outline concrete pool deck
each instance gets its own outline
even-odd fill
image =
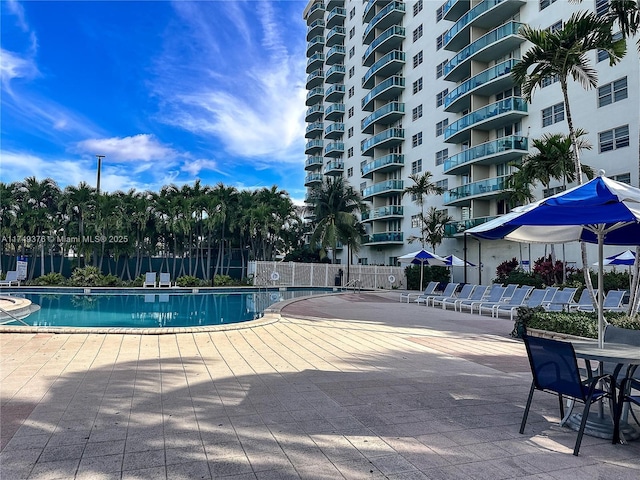
[[[579,458],[571,454],[577,433],[558,426],[557,399],[537,392],[524,436],[518,430],[531,379],[523,343],[509,337],[513,322],[398,302],[399,292],[377,292],[317,297],[285,303],[277,320],[241,329],[161,335],[18,333],[0,333],[0,478],[5,479],[326,479],[528,479],[640,478],[640,442],[613,446],[606,440],[585,436]]]

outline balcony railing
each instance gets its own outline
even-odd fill
[[[322,151],[323,145],[324,147],[323,140],[319,140],[315,139],[317,140],[311,140],[305,144],[305,153],[307,154],[311,153],[315,151]]]
[[[331,47],[326,56],[326,64],[331,65],[343,61],[346,54],[346,48],[342,45],[336,45]]]
[[[344,22],[346,17],[347,13],[346,9],[341,7],[336,7],[332,9],[327,17],[327,28],[331,28],[336,25]]]
[[[316,52],[308,58],[306,68],[306,73],[309,73],[316,69],[321,68],[323,65],[325,58],[324,54],[320,52]]]
[[[363,44],[369,44],[373,38],[374,33],[376,28],[384,28],[389,23],[396,23],[398,19],[397,17],[405,14],[405,6],[404,2],[396,1],[391,1],[372,18],[367,26],[363,35]]]
[[[314,53],[318,52],[322,50],[325,44],[325,38],[319,35],[311,39],[307,44],[307,56],[310,57]]]
[[[327,32],[326,37],[326,45],[329,47],[337,44],[342,43],[346,35],[346,29],[341,26],[336,26]]]
[[[312,122],[317,119],[322,117],[322,116],[324,112],[324,108],[323,104],[316,104],[307,109],[306,112],[305,117],[305,121],[310,122]]]
[[[452,204],[464,199],[475,196],[496,195],[505,190],[507,176],[502,176],[500,177],[490,178],[467,184],[451,189],[444,193],[443,202],[445,204]]]
[[[344,169],[344,164],[341,160],[339,161],[333,161],[327,164],[322,172],[326,175],[338,175],[342,173]]]
[[[443,19],[450,21],[454,21],[458,19],[463,13],[469,9],[470,4],[470,0],[448,0],[443,6]]]
[[[313,105],[323,100],[324,95],[324,88],[320,87],[316,87],[308,91],[306,98],[305,105],[309,106]]]
[[[513,112],[519,113],[521,115],[527,113],[527,101],[520,97],[510,97],[479,109],[466,115],[446,128],[444,134],[444,140],[454,142],[457,140],[453,137],[473,127],[489,129],[491,125],[487,125],[494,117]]]
[[[387,180],[362,189],[362,197],[365,198],[377,195],[385,194],[396,193],[402,192],[404,188],[402,180]]]
[[[363,22],[369,22],[372,17],[373,17],[375,10],[376,0],[368,0],[367,4],[365,7],[363,15]]]
[[[502,153],[511,152],[515,153],[519,156],[528,152],[528,138],[520,135],[512,135],[477,145],[452,156],[444,161],[443,169],[444,173],[451,174],[455,174],[454,170],[461,166],[468,164],[499,157],[500,159],[504,160]]]
[[[368,162],[364,162],[361,167],[361,172],[363,177],[367,176],[375,171],[390,171],[402,167],[404,164],[404,154],[389,154]]]
[[[308,41],[319,34],[323,32],[325,27],[325,23],[323,19],[317,19],[309,24],[307,28],[307,35],[306,40]]]
[[[383,233],[377,233],[366,235],[362,237],[362,244],[370,244],[393,243],[403,243],[403,232],[385,232]]]
[[[334,156],[332,157],[341,156],[344,152],[344,143],[342,142],[332,142],[327,144],[324,150],[324,156]]]
[[[464,15],[458,19],[456,23],[444,34],[443,42],[445,50],[449,43],[456,35],[467,27],[472,21],[498,4],[503,2],[506,0],[484,0],[484,1],[476,5]]]
[[[315,122],[308,125],[305,130],[305,137],[308,138],[312,138],[317,135],[318,135],[323,131],[324,127],[324,126],[323,122]]]
[[[312,21],[323,16],[325,11],[325,6],[323,2],[317,2],[311,6],[307,14],[306,18],[307,22],[311,20]]]
[[[342,103],[335,103],[328,106],[325,111],[324,115],[326,119],[331,120],[336,119],[344,115],[345,111],[345,105]]]
[[[326,138],[337,138],[343,135],[345,130],[345,124],[340,122],[338,123],[333,123],[327,126],[324,132]]]
[[[345,66],[342,64],[337,64],[332,66],[326,71],[325,78],[325,82],[333,84],[339,82],[343,80],[346,72]]]
[[[309,186],[309,185],[317,183],[322,183],[323,179],[323,175],[319,173],[312,173],[308,175],[305,178],[304,182],[305,186]]]
[[[380,99],[394,98],[400,94],[405,87],[405,77],[399,76],[393,76],[381,82],[377,85],[362,99],[361,104],[363,110],[370,111],[373,105],[373,101],[379,98]]]
[[[377,122],[385,118],[385,124],[393,123],[403,116],[405,112],[405,104],[400,102],[391,102],[386,104],[372,113],[361,121],[361,130],[365,133],[372,133],[368,131],[368,127],[372,127]]]
[[[305,162],[305,169],[315,169],[322,166],[324,163],[324,158],[320,156],[308,156]]]
[[[361,221],[370,221],[386,217],[403,216],[403,207],[396,205],[390,205],[371,210],[370,212],[361,215]]]
[[[368,156],[372,156],[374,148],[381,148],[384,146],[390,146],[398,143],[404,140],[404,129],[396,127],[392,127],[372,137],[361,142],[361,154]]]
[[[369,46],[362,57],[363,65],[370,66],[374,58],[373,53],[386,42],[388,41],[391,45],[395,46],[395,42],[391,42],[390,39],[397,38],[397,43],[401,43],[406,36],[406,32],[405,28],[397,25],[393,25],[378,36]]]
[[[307,76],[306,87],[307,89],[311,89],[317,86],[322,84],[324,81],[324,72],[319,69],[311,73]]]
[[[468,229],[487,222],[496,218],[496,216],[489,216],[485,217],[479,217],[471,219],[466,220],[456,221],[450,222],[445,225],[445,237],[453,237],[457,234],[461,234]]]
[[[345,85],[341,83],[337,84],[332,84],[326,89],[325,94],[325,100],[328,102],[334,102],[338,101],[342,99],[345,93]]]
[[[398,50],[393,50],[382,57],[371,66],[362,78],[362,84],[363,88],[370,88],[373,84],[375,75],[382,75],[396,73],[405,64],[406,58],[406,53]]]

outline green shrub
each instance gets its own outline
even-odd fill
[[[97,267],[91,266],[87,266],[82,268],[76,268],[72,273],[69,283],[72,286],[84,286],[88,287],[95,286],[102,286],[103,277],[101,273]]]
[[[226,275],[215,275],[213,281],[213,286],[227,286],[236,284],[236,283],[230,276]]]
[[[542,277],[535,273],[530,273],[518,268],[513,270],[512,270],[507,274],[494,279],[494,283],[525,285],[533,286],[536,288],[542,288],[544,284]]]
[[[194,276],[189,275],[185,275],[180,277],[176,280],[176,285],[180,287],[196,287],[205,286],[206,282],[203,281]]]
[[[102,277],[102,286],[109,287],[116,287],[123,286],[123,284],[122,280],[118,277],[114,275],[110,274],[109,274]]]
[[[450,282],[450,273],[448,267],[438,266],[425,266],[423,275],[423,288],[431,281],[437,281],[443,283]],[[411,265],[406,267],[405,272],[407,279],[407,289],[412,290],[420,290],[420,265]]]
[[[59,273],[53,272],[41,276],[34,279],[29,282],[29,285],[38,286],[60,286],[66,284],[66,278]]]

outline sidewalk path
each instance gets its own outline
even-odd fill
[[[283,305],[279,322],[226,331],[163,335],[10,333],[0,334],[0,407],[1,429],[0,478],[5,479],[305,479],[575,479],[591,478],[640,479],[640,442],[615,446],[604,440],[585,436],[579,458],[571,454],[576,433],[558,426],[557,401],[554,396],[536,393],[525,435],[517,433],[531,380],[523,344],[509,337],[512,322],[397,302],[398,291],[311,297]]]

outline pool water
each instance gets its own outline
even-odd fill
[[[325,292],[297,290],[295,291],[265,291],[246,293],[227,292],[223,293],[184,293],[112,294],[22,293],[18,296],[29,299],[41,308],[22,320],[33,326],[143,328],[211,326],[242,322],[260,318],[266,308],[274,303],[290,298]]]

